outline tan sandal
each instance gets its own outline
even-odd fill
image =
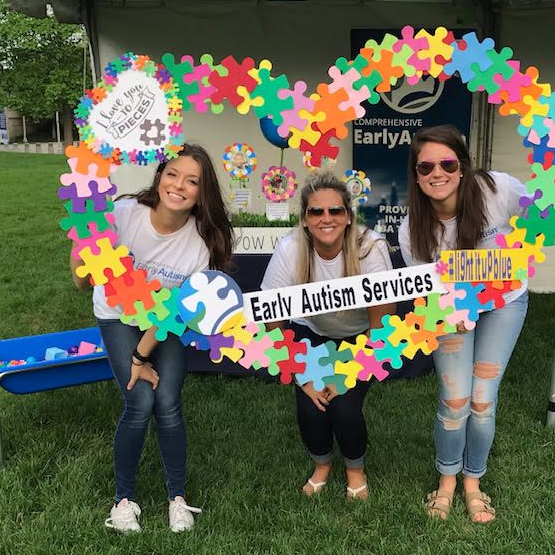
[[[315,482],[310,478],[302,489],[302,491],[305,495],[309,497],[312,495],[320,493],[321,491],[327,483],[327,481]],[[308,485],[312,488],[311,491],[308,491],[304,488]]]
[[[366,481],[365,483],[358,487],[351,487],[347,486],[346,491],[346,497],[347,501],[360,500],[365,500],[369,497],[367,492],[368,488]]]
[[[481,491],[474,491],[464,494],[466,508],[472,522],[479,524],[488,524],[495,519],[495,510],[491,504],[491,499],[488,495]],[[483,521],[479,521],[475,520],[476,513],[486,513],[492,516],[491,520]],[[480,501],[480,503],[471,503],[474,501]]]
[[[453,493],[443,489],[439,489],[433,491],[426,496],[424,503],[424,507],[428,516],[433,518],[438,517],[444,520],[448,517],[453,501]],[[440,499],[448,499],[448,503],[438,500]]]

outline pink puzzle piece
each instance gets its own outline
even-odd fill
[[[278,128],[278,134],[282,137],[287,137],[290,132],[290,128],[303,129],[306,127],[308,120],[301,118],[299,114],[300,109],[308,112],[312,112],[315,101],[304,94],[307,89],[307,84],[303,81],[296,81],[293,90],[285,89],[278,91],[278,97],[283,100],[289,97],[293,97],[293,109],[281,111],[283,122]]]
[[[195,81],[199,84],[199,92],[186,97],[193,105],[196,112],[201,113],[205,113],[209,110],[210,97],[216,92],[216,88],[208,82],[208,77],[212,73],[212,69],[206,62],[196,66],[194,64],[194,60],[191,56],[187,55],[182,57],[181,61],[188,61],[193,67],[193,71],[184,75],[183,80],[185,83],[190,84]]]
[[[462,290],[455,290],[455,283],[444,283],[447,293],[440,296],[438,300],[439,308],[444,309],[451,307],[455,308],[455,300],[464,298],[467,294]],[[468,318],[469,314],[469,309],[460,309],[453,312],[445,317],[445,319],[449,324],[455,326],[458,322],[463,322],[467,330],[474,329],[476,323]]]
[[[414,29],[411,25],[407,25],[402,28],[401,33],[403,38],[398,40],[393,46],[394,52],[401,52],[404,45],[409,46],[414,53],[428,48],[429,44],[426,37],[414,38]]]
[[[348,70],[346,73],[342,74],[340,69],[336,66],[331,66],[328,71],[329,76],[334,80],[328,86],[329,92],[334,93],[343,88],[349,95],[353,88],[353,83],[360,79],[362,77],[355,67]]]
[[[268,335],[264,335],[259,341],[251,341],[248,345],[244,345],[239,341],[235,342],[234,347],[240,348],[244,351],[244,355],[238,362],[245,368],[250,368],[251,366],[256,369],[263,367],[268,367],[270,360],[268,356],[264,353],[273,346],[273,340]]]
[[[98,239],[108,238],[112,247],[115,247],[118,236],[110,228],[100,233],[95,222],[90,222],[88,226],[91,233],[91,237],[83,239],[78,238],[74,227],[71,228],[67,235],[67,237],[76,243],[71,252],[72,257],[78,260],[81,260],[80,251],[86,247],[91,249],[92,254],[96,255],[100,254],[100,250],[97,244]],[[113,214],[106,214],[106,218],[110,224],[114,224],[114,218]]]
[[[377,361],[374,354],[368,355],[361,349],[356,355],[354,359],[363,366],[358,375],[358,379],[364,381],[368,381],[372,375],[380,382],[384,380],[390,373],[382,368],[385,361]]]
[[[114,188],[114,186],[107,177],[101,177],[97,176],[97,166],[94,164],[90,164],[88,173],[84,174],[77,172],[78,157],[68,158],[68,163],[71,169],[71,173],[65,173],[60,176],[60,181],[65,187],[75,183],[76,196],[82,198],[90,198],[94,192],[89,185],[92,180],[97,183],[96,193],[106,193]],[[117,165],[111,164],[111,173],[117,169]]]
[[[500,87],[498,91],[488,96],[488,103],[498,104],[502,103],[501,93],[504,92],[508,93],[508,102],[518,102],[522,97],[521,87],[527,87],[532,83],[531,75],[520,73],[520,62],[516,60],[508,60],[507,64],[515,70],[512,76],[506,81],[501,74],[494,75],[493,79]]]
[[[549,138],[546,144],[547,148],[555,148],[555,122],[550,118],[545,118],[543,123],[549,130],[547,135]],[[532,128],[529,133],[528,138],[529,142],[533,144],[539,145],[541,143],[541,139],[535,130]]]

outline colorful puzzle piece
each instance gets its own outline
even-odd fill
[[[461,41],[456,42],[452,54],[451,61],[446,64],[443,71],[448,75],[452,75],[457,71],[462,82],[466,83],[476,76],[475,72],[472,67],[475,62],[481,71],[485,71],[493,64],[492,60],[487,56],[487,52],[493,50],[495,43],[493,39],[487,38],[480,42],[477,37],[475,31],[464,34]]]
[[[282,89],[278,92],[278,96],[283,99],[290,98],[294,101],[292,109],[281,111],[283,122],[278,128],[278,134],[282,137],[287,137],[290,132],[290,128],[294,127],[298,129],[304,129],[307,124],[307,120],[301,118],[299,114],[300,110],[304,110],[308,112],[312,112],[317,95],[305,96],[307,85],[304,81],[296,81],[293,90]]]
[[[238,86],[244,86],[249,93],[253,91],[257,84],[257,81],[249,75],[249,70],[254,69],[254,60],[251,58],[245,58],[240,64],[231,56],[227,56],[220,64],[227,69],[227,74],[223,75],[215,69],[208,78],[209,83],[217,89],[211,96],[211,101],[215,104],[221,104],[225,98],[232,105],[236,107],[244,101],[244,98],[237,93]]]
[[[528,243],[535,243],[536,237],[542,233],[545,237],[544,246],[555,246],[555,210],[552,204],[542,211],[535,205],[530,205],[527,216],[517,218],[516,225],[519,229],[526,229],[525,241]]]
[[[121,276],[126,270],[125,266],[122,264],[121,259],[127,256],[129,252],[126,246],[121,245],[114,249],[109,238],[102,238],[97,241],[98,254],[94,254],[90,247],[85,247],[78,253],[85,264],[76,268],[75,272],[79,277],[83,278],[90,274],[90,280],[92,285],[100,285],[105,284],[108,280],[104,273],[107,268],[111,270],[114,276]]]
[[[94,201],[88,198],[85,202],[85,212],[80,212],[76,213],[72,211],[72,202],[69,201],[63,205],[69,217],[60,220],[60,227],[67,232],[73,229],[76,236],[80,239],[91,237],[91,231],[88,225],[92,222],[96,225],[96,229],[101,232],[109,228],[114,219],[108,212],[95,212]],[[113,209],[113,201],[107,201],[107,208],[110,213]]]
[[[306,354],[298,353],[295,356],[295,360],[299,363],[304,363],[306,366],[305,372],[301,374],[297,374],[296,379],[300,385],[304,385],[312,381],[315,390],[320,391],[326,387],[323,378],[329,376],[334,375],[334,370],[331,364],[322,364],[321,358],[328,356],[329,352],[326,344],[321,344],[317,346],[313,347],[309,339],[305,339],[300,340],[306,344]]]
[[[285,75],[281,75],[275,78],[272,78],[268,69],[263,68],[259,71],[258,76],[260,81],[251,93],[253,98],[259,97],[263,99],[263,104],[254,106],[255,113],[258,118],[271,117],[277,127],[283,123],[282,111],[287,110],[291,110],[294,106],[293,98],[280,96],[278,92],[289,89],[289,82]]]
[[[493,50],[486,53],[487,57],[491,60],[492,64],[486,69],[482,71],[479,64],[475,62],[470,65],[475,72],[475,76],[468,82],[468,89],[473,92],[484,89],[491,95],[499,90],[500,86],[495,79],[495,76],[500,75],[506,80],[511,78],[515,72],[514,67],[507,62],[513,54],[512,48],[504,47],[499,53]]]

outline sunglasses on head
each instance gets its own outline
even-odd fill
[[[316,206],[308,207],[306,211],[307,216],[318,217],[324,216],[323,215],[326,210],[330,216],[338,216],[343,215],[347,212],[345,206],[339,205],[337,206],[333,206],[328,208],[318,207]]]
[[[437,163],[426,161],[421,162],[416,165],[416,171],[422,176],[427,176],[435,169],[436,165],[440,165],[441,169],[448,173],[456,173],[459,169],[459,162],[457,159],[453,159],[443,159]]]

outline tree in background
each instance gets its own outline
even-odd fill
[[[44,118],[53,118],[58,110],[62,114],[64,142],[68,144],[72,142],[73,132],[73,108],[91,82],[90,70],[88,61],[86,32],[83,26],[58,23],[52,11],[47,11],[47,17],[40,19],[29,17],[8,8],[4,0],[0,0],[0,104],[17,110],[34,122]]]

